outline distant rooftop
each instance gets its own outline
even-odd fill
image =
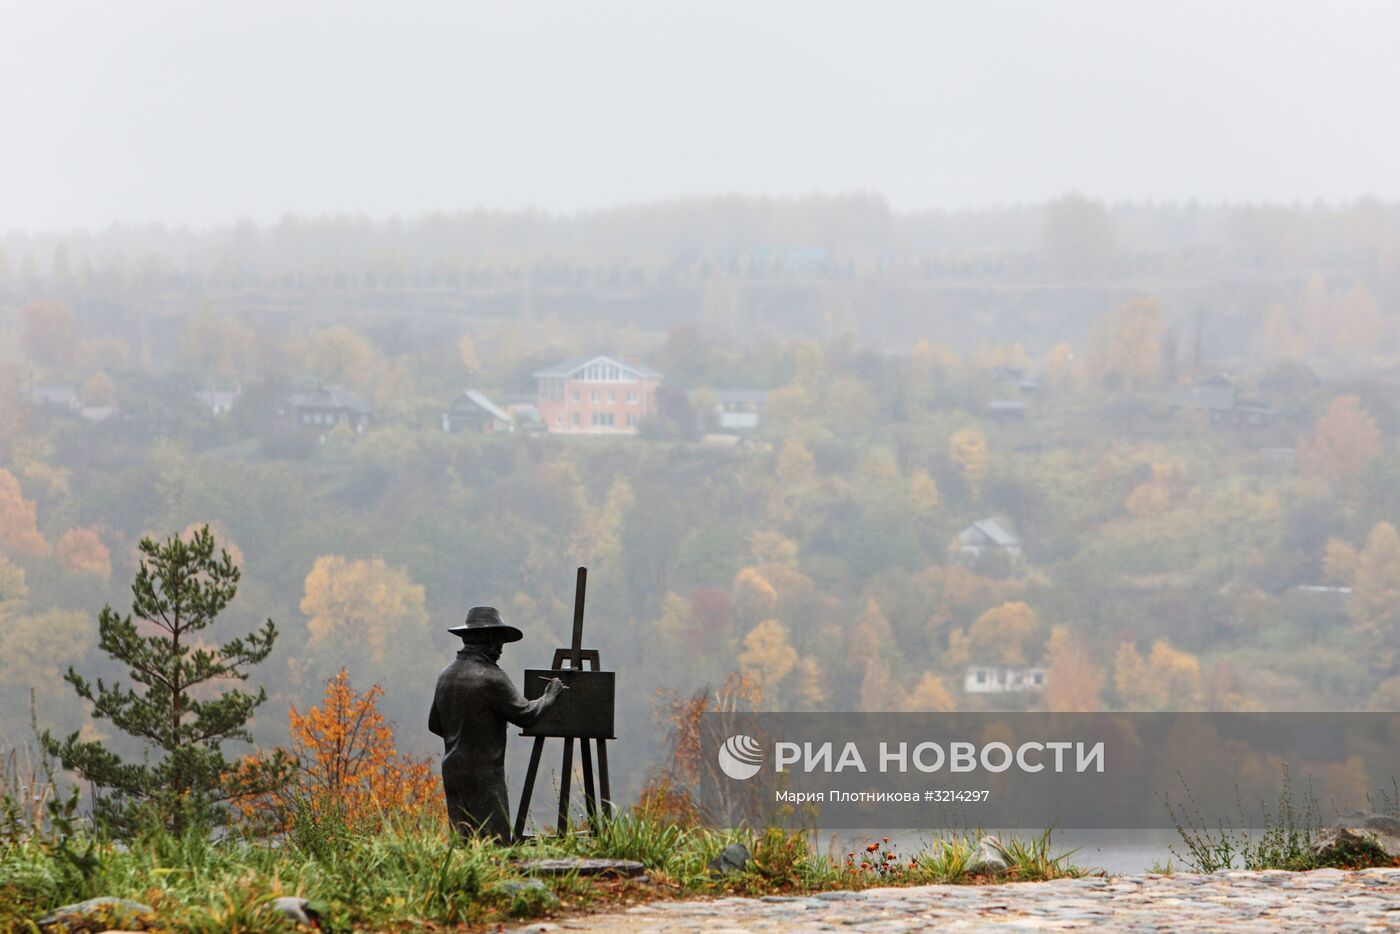
[[[588,367],[595,365],[615,366],[633,378],[641,379],[643,378],[658,379],[662,376],[660,372],[640,364],[629,364],[614,356],[596,354],[568,359],[534,374],[534,378],[569,378]]]
[[[359,413],[370,414],[373,410],[363,399],[353,392],[340,385],[320,385],[310,390],[294,393],[290,401],[295,408],[342,409]]]
[[[766,390],[736,389],[712,390],[712,394],[718,403],[754,403],[761,404],[765,402],[770,393]]]
[[[964,535],[973,530],[979,532],[996,545],[1003,547],[1019,546],[1022,542],[1017,535],[1002,524],[1001,520],[994,518],[986,518],[974,522],[963,531]]]
[[[512,421],[511,415],[502,409],[477,390],[465,390],[464,394],[466,398],[493,417],[504,422]]]

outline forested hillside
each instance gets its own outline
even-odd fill
[[[493,603],[528,635],[504,657],[508,671],[542,664],[567,637],[575,565],[591,568],[588,639],[621,674],[619,770],[632,792],[659,751],[658,693],[690,694],[737,671],[752,678],[769,709],[1393,709],[1400,700],[1400,408],[1394,403],[1400,342],[1400,209],[1370,202],[1339,208],[1107,207],[1074,196],[1049,206],[954,215],[894,215],[875,197],[786,202],[723,200],[652,206],[577,217],[478,215],[385,223],[331,218],[201,233],[152,229],[0,238],[0,727],[13,744],[28,735],[30,689],[41,726],[78,729],[87,714],[60,677],[70,663],[101,671],[94,620],[103,602],[124,605],[140,538],[209,526],[245,573],[227,617],[245,628],[270,616],[285,635],[255,675],[273,696],[253,725],[262,742],[282,740],[287,705],[313,702],[342,664],[361,687],[377,681],[405,748],[431,750],[425,717],[433,678],[455,647],[445,630],[476,603]],[[574,354],[633,356],[663,374],[659,412],[633,437],[562,437],[545,431],[443,432],[442,413],[468,387],[506,405],[534,400],[534,372]],[[308,384],[343,386],[374,413],[365,430],[299,424],[289,401]],[[734,435],[717,422],[717,392],[766,391],[757,429]],[[976,669],[1042,673],[1026,690],[972,691]]]

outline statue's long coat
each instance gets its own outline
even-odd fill
[[[524,728],[536,722],[551,705],[553,697],[526,701],[507,676],[492,660],[473,648],[465,648],[439,675],[429,719],[429,729],[444,739],[445,749],[441,768],[449,816],[452,824],[465,834],[479,832],[509,840],[511,829],[504,763],[508,722]]]

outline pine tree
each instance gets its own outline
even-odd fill
[[[228,796],[224,779],[237,768],[223,756],[223,742],[252,739],[245,725],[267,694],[230,688],[211,691],[211,683],[247,680],[246,667],[266,659],[278,633],[271,619],[254,632],[211,648],[197,640],[235,596],[240,572],[225,549],[216,553],[214,540],[206,525],[185,540],[175,536],[162,543],[145,537],[138,546],[143,556],[134,583],[131,613],[123,617],[106,605],[99,616],[100,649],[127,666],[134,686],[90,682],[70,666],[64,679],[93,707],[93,717],[105,720],[149,747],[141,764],[125,762],[100,742],[80,741],[76,731],[61,741],[45,731],[40,740],[49,753],[94,786],[96,819],[107,828],[126,836],[145,824],[157,822],[180,834],[192,826],[219,822]]]

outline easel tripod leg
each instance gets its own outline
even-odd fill
[[[583,774],[586,813],[590,825],[596,824],[597,809],[591,748],[589,739],[585,738],[580,740],[580,751]]]
[[[609,777],[606,740],[600,738],[596,740],[597,746],[598,772],[603,816],[610,819],[612,812],[612,802]]]
[[[518,841],[523,837],[531,799],[540,763],[545,737],[536,737],[533,745],[514,828],[514,839]]]
[[[565,737],[564,742],[563,756],[560,779],[560,798],[556,834],[563,837],[568,832],[568,813],[573,753],[573,737]]]

